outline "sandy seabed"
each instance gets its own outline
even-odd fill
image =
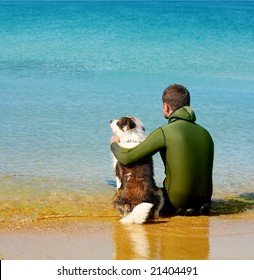
[[[0,259],[13,260],[110,260],[164,260],[168,259],[181,260],[240,260],[245,259],[254,260],[254,252],[253,248],[254,240],[254,211],[251,210],[240,214],[192,217],[177,217],[161,218],[142,225],[125,225],[120,223],[118,217],[104,218],[70,218],[50,218],[27,222],[0,222]]]

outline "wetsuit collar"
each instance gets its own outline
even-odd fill
[[[177,110],[170,115],[169,120],[168,122],[171,123],[179,119],[188,121],[194,123],[196,121],[196,117],[194,111],[189,106],[185,106]]]

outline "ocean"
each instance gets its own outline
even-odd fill
[[[53,1],[45,2],[0,2],[0,154],[0,221],[27,220],[55,216],[115,216],[111,203],[115,188],[108,183],[114,180],[109,142],[112,133],[108,121],[127,115],[138,116],[144,123],[148,133],[157,127],[166,124],[161,112],[161,94],[169,84],[178,83],[185,85],[191,93],[191,105],[197,116],[197,122],[208,129],[214,139],[215,147],[214,172],[214,203],[225,206],[219,202],[228,197],[232,198],[247,209],[252,208],[254,201],[254,58],[254,3],[241,1],[227,2],[149,2],[118,2],[114,1],[92,2]],[[154,159],[157,186],[162,186],[164,171],[160,158],[157,154]]]

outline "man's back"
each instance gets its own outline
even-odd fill
[[[203,205],[210,202],[212,191],[212,172],[214,148],[213,141],[207,130],[191,121],[180,119],[175,119],[175,120],[162,128],[165,135],[166,147],[165,151],[161,153],[166,166],[166,178],[164,185],[166,188],[172,204],[175,208],[184,208],[184,209],[201,207]]]

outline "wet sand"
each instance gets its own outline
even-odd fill
[[[253,245],[254,241],[254,210],[238,214],[218,215],[206,217],[174,217],[157,219],[152,222],[142,225],[124,225],[120,223],[118,217],[104,218],[80,218],[53,218],[43,219],[31,222],[0,222],[0,259],[31,260],[78,260],[96,259],[107,260],[144,260],[151,259],[158,260],[162,259],[189,260],[229,260],[254,259]]]

